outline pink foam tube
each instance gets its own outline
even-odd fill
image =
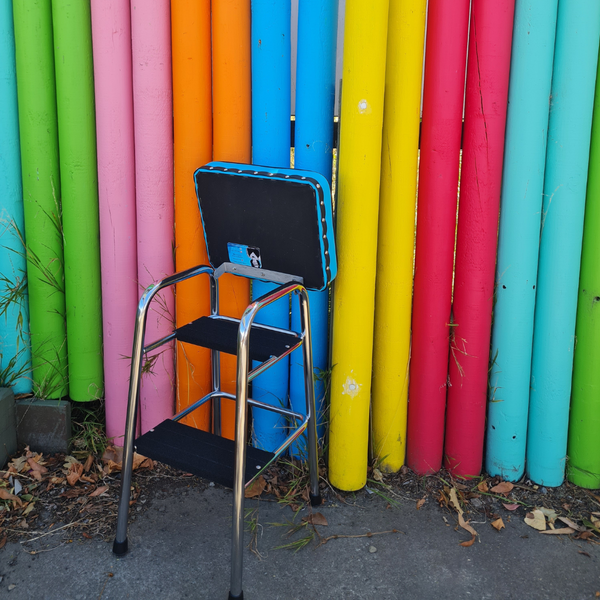
[[[170,8],[170,0],[131,0],[131,9],[136,190],[138,284],[140,294],[151,283],[173,273],[173,155]],[[143,433],[174,414],[174,349],[171,343],[152,352],[145,363],[141,388],[141,427]],[[146,333],[146,344],[171,333],[174,325],[174,303],[173,290],[169,289],[155,299],[149,312]]]
[[[130,363],[135,315],[138,300],[136,238],[135,183],[130,18],[129,4],[120,0],[91,0],[95,93],[99,198],[104,357],[106,422],[107,434],[116,444],[121,445],[125,427]]]
[[[495,266],[510,64],[515,0],[474,0],[472,5],[467,80],[460,203],[456,257],[453,311],[454,324],[451,336],[446,423],[445,464],[455,475],[466,477],[479,475],[482,465]]]
[[[453,261],[463,104],[470,0],[430,0],[428,6],[428,30],[427,34],[417,222],[416,264],[414,288],[409,396],[407,458],[408,465],[419,474],[438,471],[442,463],[448,363]]]

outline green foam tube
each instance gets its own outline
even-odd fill
[[[600,385],[600,271],[597,266],[600,253],[600,77],[596,82],[596,89],[585,215],[583,244],[578,299],[575,353],[569,429],[567,474],[569,480],[579,486],[591,489],[600,488]]]
[[[64,260],[70,399],[77,401],[87,401],[103,397],[102,330],[99,230],[99,212],[97,174],[90,2],[86,0],[75,2],[68,0],[52,0],[60,169],[62,188],[62,214],[64,241]]]
[[[50,0],[13,0],[16,54],[17,80],[26,244],[34,393],[40,398],[55,399],[67,395],[67,359],[62,231],[57,126],[51,5]]]

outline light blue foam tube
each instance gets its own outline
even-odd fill
[[[257,165],[290,168],[290,155],[291,49],[290,43],[291,0],[252,0],[252,129],[253,163]],[[288,407],[289,358],[285,358],[261,375],[255,378],[252,384],[252,398],[272,405]],[[265,410],[253,409],[253,445],[268,451],[275,451],[286,437],[287,424],[284,417]],[[288,329],[290,324],[289,307],[289,298],[284,298],[260,311],[257,316],[256,322]],[[255,299],[277,287],[254,279],[252,286],[252,298]]]
[[[534,333],[527,447],[527,475],[533,481],[544,486],[557,486],[563,483],[566,461],[569,409],[571,389],[577,303],[592,119],[600,37],[600,2],[595,0],[559,3],[545,178]]]
[[[24,254],[24,225],[16,80],[15,57],[15,45],[12,6],[12,2],[1,2],[0,8],[0,217],[0,386],[12,386],[15,393],[30,393],[32,388],[29,375],[30,355],[28,304],[26,282],[26,262]]]
[[[295,114],[295,167],[321,173],[331,185],[332,173],[336,47],[338,14],[338,0],[303,0],[299,3]],[[317,408],[317,434],[320,439],[325,434],[324,415],[329,352],[328,347],[328,335],[329,291],[320,292],[309,292],[309,298],[312,334],[313,364],[315,372],[315,393]],[[306,413],[302,352],[297,350],[291,355],[290,374],[290,403],[293,410],[302,413]],[[303,436],[291,449],[291,455],[298,457],[306,457],[307,438]],[[293,301],[292,306],[292,329],[301,331],[299,308]]]
[[[489,474],[511,481],[517,481],[523,476],[525,465],[527,428],[540,227],[549,113],[549,99],[552,79],[558,0],[517,0],[514,24],[499,232],[496,283],[496,297],[492,335],[490,387],[487,426],[486,469]]]

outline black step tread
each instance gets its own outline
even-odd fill
[[[152,430],[136,439],[134,443],[137,452],[143,455],[231,488],[233,488],[235,447],[234,441],[167,419]],[[273,454],[247,445],[246,454],[245,484],[249,481],[273,458]]]
[[[176,330],[176,337],[180,341],[216,350],[237,356],[237,341],[239,321],[235,320],[216,317],[202,317]],[[300,341],[301,337],[292,332],[288,333],[266,329],[253,325],[250,334],[250,359],[263,362],[274,356],[280,356]]]

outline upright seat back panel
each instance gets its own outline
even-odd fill
[[[234,163],[212,162],[198,169],[194,175],[210,263],[214,269],[227,262],[303,277],[305,288],[316,290],[324,290],[337,273],[330,191],[327,180],[319,174],[293,169],[271,169]]]

